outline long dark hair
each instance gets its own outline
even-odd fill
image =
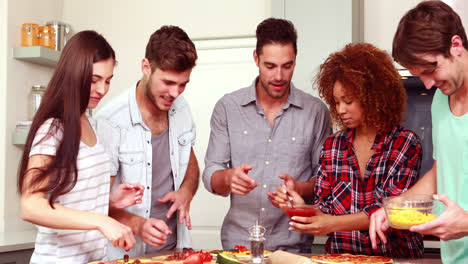
[[[67,43],[63,50],[53,75],[46,90],[38,110],[35,115],[28,135],[18,173],[18,190],[21,194],[28,188],[32,187],[34,192],[43,192],[47,193],[50,205],[54,208],[53,203],[57,197],[71,191],[77,182],[77,163],[81,134],[80,118],[85,111],[89,102],[91,83],[93,71],[93,63],[112,58],[115,62],[115,52],[103,36],[94,31],[81,31],[73,36]],[[39,142],[46,140],[62,129],[63,135],[51,163],[44,167],[27,169],[29,157],[35,135],[42,124],[51,117],[53,121],[48,132]],[[23,186],[25,182],[25,175],[31,170],[39,170],[32,179],[26,182],[27,186]],[[42,182],[49,176],[49,182],[47,186],[41,188],[33,188]]]

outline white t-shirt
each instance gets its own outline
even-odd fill
[[[98,138],[95,146],[88,146],[80,141],[80,146],[77,161],[77,168],[78,172],[77,183],[71,191],[58,197],[55,202],[61,205],[78,210],[87,211],[101,214],[108,215],[109,196],[110,186],[110,175],[111,165],[109,157]],[[86,263],[97,260],[106,260],[107,240],[98,230],[71,230],[55,229],[38,226],[38,233],[36,238],[35,247],[30,263]],[[40,154],[45,155],[55,156],[58,145],[63,135],[63,129],[62,127],[50,137],[43,141],[39,142],[47,133],[52,123],[53,119],[48,119],[39,129],[35,136],[29,156]],[[94,121],[89,118],[94,130],[96,130]]]

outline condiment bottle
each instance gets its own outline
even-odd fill
[[[31,89],[30,98],[29,117],[31,121],[33,119],[35,114],[39,108],[44,93],[46,88],[46,86],[42,85],[33,85]]]
[[[257,264],[264,263],[264,239],[265,241],[264,235],[266,230],[265,227],[258,225],[258,221],[255,225],[249,228],[250,237],[249,239],[251,242],[251,258],[249,263]]]
[[[28,46],[38,46],[39,44],[38,34],[39,28],[38,24],[30,23],[25,23],[22,25],[21,38],[21,46],[25,47]]]
[[[55,29],[51,26],[42,26],[40,27],[39,28],[39,45],[50,49],[55,49],[56,45],[56,34]]]

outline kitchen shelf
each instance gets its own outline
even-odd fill
[[[18,47],[14,48],[14,53],[13,55],[15,59],[26,61],[38,64],[45,65],[52,67],[55,67],[58,61],[60,56],[60,52],[58,51],[47,48],[40,46],[31,46],[29,47]]]
[[[12,144],[20,146],[24,145],[26,143],[27,135],[28,137],[28,132],[13,132],[12,137]]]

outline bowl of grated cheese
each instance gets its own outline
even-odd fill
[[[403,196],[388,197],[383,199],[383,205],[390,226],[397,229],[408,229],[412,226],[422,224],[430,221],[436,218],[436,205],[434,200],[431,195],[401,195]]]

